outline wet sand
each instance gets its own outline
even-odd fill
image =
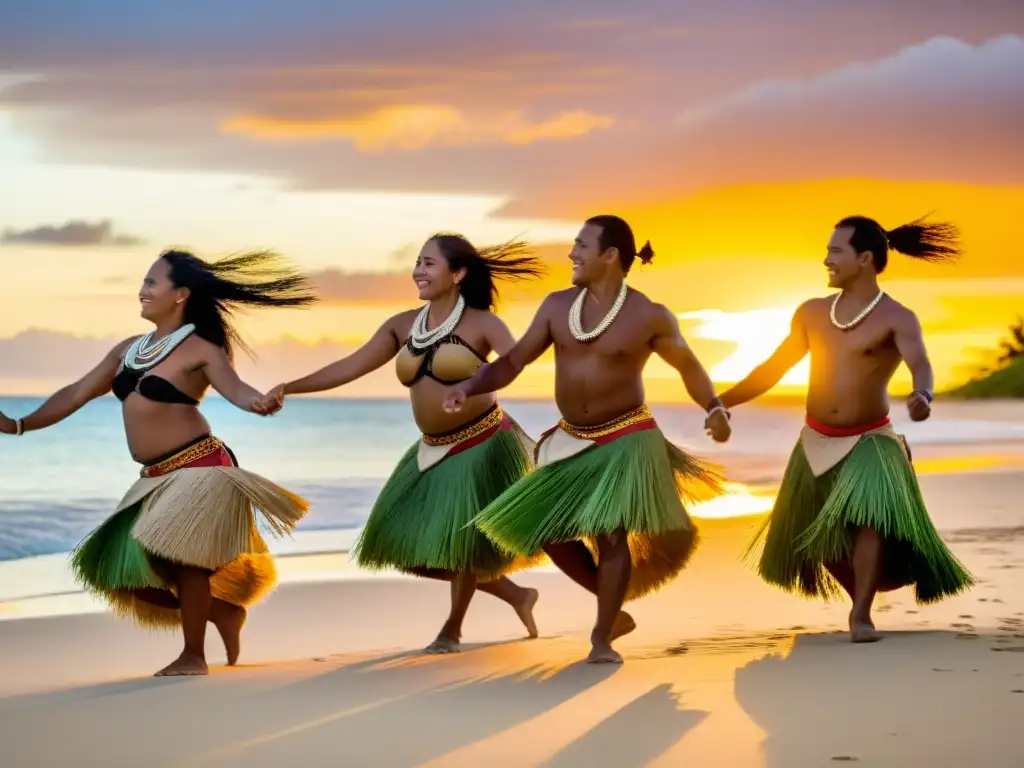
[[[886,638],[875,645],[853,646],[844,631],[847,606],[802,600],[763,585],[739,559],[758,518],[700,521],[704,543],[686,572],[668,588],[629,607],[640,627],[618,644],[626,659],[624,667],[581,665],[594,607],[591,598],[556,573],[529,572],[516,579],[542,590],[537,610],[541,638],[526,641],[512,611],[490,597],[478,595],[470,611],[462,654],[427,658],[414,652],[432,639],[446,611],[447,587],[405,579],[374,579],[285,585],[253,612],[246,630],[240,667],[225,669],[215,633],[208,636],[212,673],[208,678],[154,679],[147,676],[179,652],[177,636],[147,633],[103,613],[0,622],[0,737],[6,766],[339,766],[761,766],[795,768],[853,763],[866,766],[1017,766],[1024,749],[1024,525],[1011,525],[1024,491],[1024,474],[925,476],[922,483],[936,520],[965,520],[965,504],[978,511],[978,526],[962,526],[946,536],[952,548],[981,581],[972,591],[935,606],[919,607],[907,590],[880,597],[875,618]]]

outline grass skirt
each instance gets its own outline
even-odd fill
[[[211,595],[227,602],[248,607],[266,595],[276,584],[275,564],[256,526],[255,513],[258,508],[276,535],[291,530],[308,509],[308,502],[259,476],[231,465],[184,467],[158,477],[141,477],[125,495],[114,514],[84,539],[72,553],[71,566],[76,578],[90,593],[104,597],[115,614],[135,619],[142,626],[171,629],[180,625],[180,610],[150,603],[138,597],[133,591],[152,587],[176,594],[175,586],[165,579],[168,564],[188,565],[211,571]]]
[[[626,529],[632,563],[632,573],[626,599],[631,600],[652,592],[680,573],[697,545],[698,534],[680,499],[700,498],[718,491],[718,479],[707,467],[669,442],[657,428],[629,433],[605,444],[595,444],[572,456],[540,467],[501,495],[477,517],[475,524],[504,551],[525,556],[539,555],[548,544],[583,540],[597,562],[596,536]],[[703,485],[704,493],[696,492]]]
[[[802,444],[798,444],[789,461],[773,511],[749,548],[747,556],[761,552],[757,570],[767,582],[809,597],[833,598],[845,593],[825,568],[825,564],[850,560],[858,527],[871,527],[884,537],[883,570],[879,585],[886,590],[914,585],[916,600],[924,605],[964,591],[974,583],[972,578],[947,547],[929,518],[913,468],[897,438],[881,434],[865,435],[842,461],[817,478],[813,475]]]
[[[483,441],[462,451],[454,452],[424,471],[420,470],[417,460],[419,443],[412,446],[404,455],[382,489],[353,551],[357,565],[371,570],[394,569],[412,573],[417,569],[437,569],[452,572],[472,572],[485,582],[533,564],[531,559],[506,555],[498,550],[477,530],[469,524],[479,511],[532,469],[533,463],[527,447],[533,443],[512,420],[510,428],[501,429]]]

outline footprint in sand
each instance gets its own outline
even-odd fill
[[[1011,693],[1020,694],[1024,694],[1024,689],[1013,689],[1012,688]]]
[[[932,671],[939,672],[950,672],[954,671],[952,669],[938,668],[932,668]]]
[[[976,618],[972,615],[966,614],[962,614],[964,615],[959,615],[958,618],[965,619],[972,619]]]
[[[952,623],[950,626],[953,628],[958,628],[975,629],[971,624],[963,623]]]
[[[907,614],[917,614],[920,612],[916,610],[908,610],[904,612]]]
[[[834,756],[830,759],[833,761],[851,761],[849,762],[859,761],[859,758],[852,756]]]

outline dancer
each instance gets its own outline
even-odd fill
[[[837,582],[854,601],[848,620],[853,643],[879,641],[870,612],[875,593],[915,584],[918,603],[931,603],[968,588],[974,581],[943,543],[925,508],[905,438],[894,431],[889,420],[888,383],[902,360],[913,374],[913,391],[906,404],[913,421],[927,420],[931,411],[933,376],[916,314],[879,290],[877,276],[885,270],[891,250],[925,261],[940,262],[959,257],[958,230],[950,224],[916,221],[887,232],[873,219],[855,216],[840,220],[832,233],[824,263],[831,287],[840,289],[833,297],[808,300],[795,311],[790,334],[769,359],[721,397],[726,407],[734,407],[766,393],[810,351],[811,370],[805,426],[789,461],[772,514],[750,548],[763,547],[758,570],[766,582],[807,595],[828,598],[837,594]]]
[[[588,661],[621,663],[622,658],[611,646],[612,641],[636,628],[632,618],[621,610],[624,601],[644,595],[674,578],[686,564],[698,535],[679,498],[696,484],[716,492],[719,483],[713,473],[664,438],[646,405],[641,372],[653,351],[680,373],[688,394],[709,411],[707,425],[715,440],[723,443],[730,435],[728,415],[719,403],[711,380],[681,336],[675,316],[625,284],[635,257],[648,264],[654,255],[648,242],[638,253],[632,230],[620,217],[604,215],[589,219],[580,230],[570,255],[575,288],[548,295],[527,332],[510,351],[449,391],[445,407],[456,413],[475,397],[509,386],[524,369],[554,343],[556,401],[563,419],[541,437],[537,450],[538,469],[505,492],[479,515],[475,523],[503,550],[527,557],[544,552],[572,579],[597,596],[598,608]]]
[[[299,307],[315,301],[303,278],[288,268],[273,253],[253,252],[208,263],[185,251],[172,250],[164,252],[148,271],[139,294],[142,317],[156,325],[151,333],[119,342],[89,374],[54,394],[34,412],[13,421],[0,413],[0,432],[18,436],[56,424],[111,390],[120,401],[131,456],[143,466],[141,477],[122,499],[113,515],[82,541],[71,557],[73,570],[86,589],[105,598],[117,614],[133,617],[140,625],[161,628],[182,626],[185,648],[176,660],[158,672],[156,676],[205,675],[208,671],[204,648],[206,622],[212,622],[224,641],[229,666],[237,661],[246,609],[275,585],[274,563],[256,526],[254,511],[259,509],[275,534],[292,529],[308,509],[307,502],[263,478],[239,468],[230,449],[213,435],[197,404],[211,386],[235,406],[255,413],[262,394],[240,380],[232,365],[233,346],[242,345],[228,314],[233,308],[247,306]]]
[[[533,613],[538,591],[518,586],[504,575],[532,563],[528,559],[506,557],[468,524],[483,507],[532,468],[533,443],[490,394],[471,399],[462,415],[454,417],[442,408],[446,387],[470,377],[493,351],[504,353],[515,343],[506,325],[492,312],[497,300],[497,281],[540,276],[540,264],[520,242],[478,250],[466,239],[456,234],[436,234],[426,241],[411,273],[425,306],[398,314],[385,322],[367,343],[356,352],[305,377],[274,388],[263,402],[269,410],[280,408],[286,395],[327,391],[359,379],[395,358],[398,380],[409,390],[414,419],[423,436],[406,452],[380,492],[353,552],[358,565],[372,569],[394,568],[410,574],[451,582],[451,613],[426,653],[458,652],[464,618],[476,589],[509,603],[533,637],[537,636]]]

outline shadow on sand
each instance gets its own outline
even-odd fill
[[[1018,654],[997,653],[999,638],[993,635],[966,636],[956,631],[887,632],[879,644],[851,645],[847,633],[797,635],[788,656],[770,655],[736,670],[735,697],[747,714],[767,735],[762,745],[766,768],[791,768],[857,761],[860,765],[1011,765],[1024,747],[1019,715],[994,702],[1005,700],[1012,710],[1011,682],[1016,671],[1024,671],[1024,659],[1010,659]]]
[[[705,719],[709,713],[701,711],[680,709],[677,698],[671,693],[671,684],[660,684],[623,707],[560,751],[544,764],[544,768],[571,768],[579,766],[614,766],[618,768],[642,768],[654,760]]]

